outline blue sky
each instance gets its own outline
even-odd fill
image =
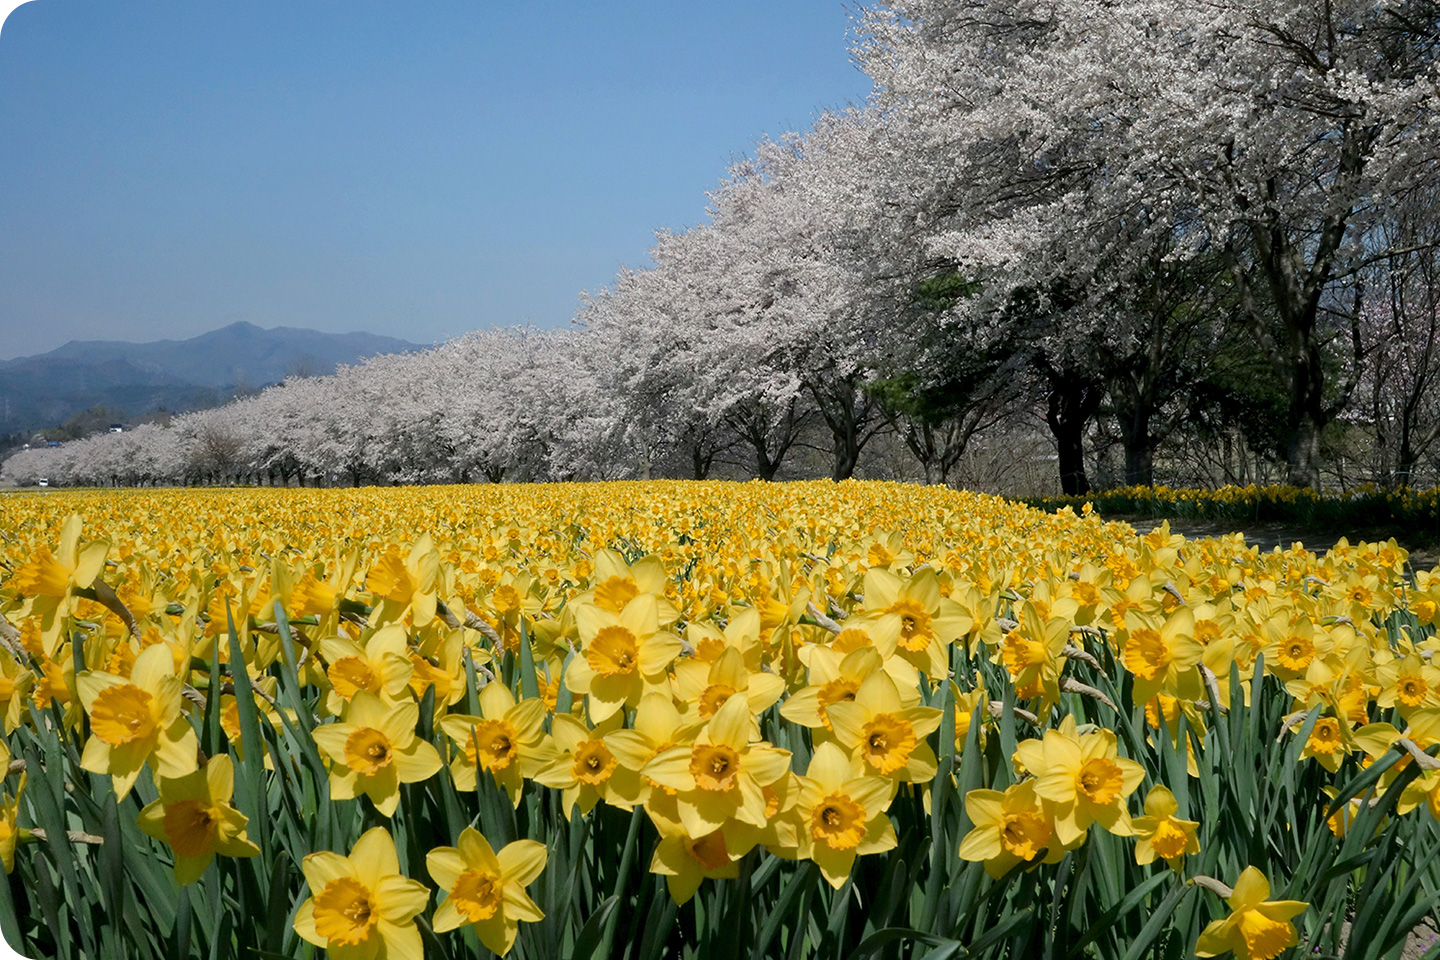
[[[479,327],[522,322],[560,326],[574,315],[580,291],[607,285],[622,264],[642,266],[655,228],[683,228],[703,219],[706,192],[761,135],[806,128],[819,110],[863,101],[871,86],[848,55],[849,9],[838,0],[500,3],[286,0],[115,3],[111,0],[34,0],[17,8],[0,29],[0,358],[38,353],[72,339],[186,337],[236,321],[384,333],[424,343]]]

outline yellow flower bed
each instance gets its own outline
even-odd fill
[[[1430,843],[1440,806],[1440,668],[1434,665],[1440,570],[1406,575],[1406,552],[1392,543],[1259,553],[1237,536],[1191,542],[1162,527],[1146,535],[1068,507],[1052,515],[986,495],[885,483],[652,483],[333,490],[139,491],[0,497],[0,716],[12,765],[0,814],[0,853],[27,881],[0,901],[0,925],[16,947],[67,957],[66,938],[108,956],[162,945],[175,957],[247,946],[285,956],[312,943],[337,958],[460,956],[471,933],[491,951],[670,949],[683,953],[742,929],[758,948],[851,949],[882,928],[847,912],[851,895],[923,944],[969,941],[1000,928],[988,950],[1027,949],[1062,936],[1087,942],[1184,939],[1184,950],[1266,957],[1331,931],[1327,913],[1352,901],[1344,878],[1404,888],[1405,878],[1366,877],[1357,857],[1386,843]],[[1014,919],[1038,908],[1007,888],[1057,903],[1043,931]],[[87,908],[130,909],[113,929],[81,930]],[[648,912],[655,930],[620,922],[622,911]],[[1327,876],[1343,849],[1351,866]]]

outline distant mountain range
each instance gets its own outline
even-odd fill
[[[370,333],[331,334],[307,329],[284,327],[265,329],[244,321],[185,340],[163,340],[141,343],[118,341],[71,341],[49,353],[0,361],[0,436],[57,427],[76,414],[101,404],[133,418],[163,410],[179,412],[217,405],[241,389],[257,389],[283,380],[290,375],[332,374],[337,366],[379,354],[423,349],[422,345]]]

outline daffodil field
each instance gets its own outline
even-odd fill
[[[0,706],[8,771],[0,791],[0,933],[29,958],[473,958],[991,957],[1395,957],[1440,926],[1440,639],[1440,571],[1411,570],[1395,543],[1261,553],[1238,535],[1200,541],[1105,521],[1085,507],[1052,512],[940,487],[851,482],[779,483],[658,482],[302,490],[80,492],[0,495]]]

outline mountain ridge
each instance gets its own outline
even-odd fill
[[[9,435],[58,427],[77,413],[98,406],[110,407],[125,417],[138,418],[160,411],[181,412],[220,404],[237,392],[262,388],[291,376],[331,374],[340,364],[352,364],[370,356],[424,349],[422,344],[370,332],[331,333],[296,327],[263,328],[243,320],[187,339],[166,339],[140,342],[119,340],[72,340],[46,353],[0,360],[0,433]]]

